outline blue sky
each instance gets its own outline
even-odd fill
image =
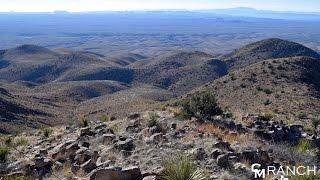
[[[86,11],[122,10],[144,10],[167,9],[185,9],[189,10],[208,9],[230,8],[235,7],[250,7],[260,9],[282,11],[290,11],[313,12],[320,12],[320,0],[0,0],[0,11],[5,12],[11,11],[24,12],[45,12],[59,10],[64,10],[73,12]]]

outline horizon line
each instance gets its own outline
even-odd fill
[[[319,15],[320,11],[319,12],[313,11],[294,11],[288,10],[290,11],[282,10],[281,10],[259,9],[250,7],[232,7],[230,8],[225,8],[205,9],[138,9],[118,10],[107,10],[87,11],[77,11],[59,10],[59,9],[52,11],[0,11],[0,13],[19,13],[23,14],[24,13],[28,14],[35,13],[35,14],[40,13],[57,13],[55,14],[62,13],[71,13],[69,14],[75,13],[73,14],[80,13],[94,13],[113,12],[150,12],[155,11],[170,12],[196,12],[207,11],[224,10],[241,9],[245,9],[264,12],[263,11],[279,13],[295,13],[310,14]]]

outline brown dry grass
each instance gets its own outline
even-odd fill
[[[248,134],[239,134],[235,132],[231,131],[224,130],[222,129],[218,126],[212,124],[204,123],[206,124],[201,124],[196,126],[200,133],[201,132],[202,132],[206,134],[210,134],[222,139],[223,140],[230,143],[230,144],[239,143],[244,146],[247,145],[252,144],[253,141],[255,141],[253,135],[246,133]]]

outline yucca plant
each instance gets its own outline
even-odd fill
[[[164,169],[164,170],[160,176],[160,180],[202,180],[206,179],[202,172],[197,166],[191,159],[184,155],[181,155],[173,157],[167,158],[163,161]]]

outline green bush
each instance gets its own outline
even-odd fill
[[[8,147],[4,146],[0,146],[0,162],[4,162],[8,160],[7,159],[9,152],[10,152]]]
[[[43,128],[42,131],[43,136],[46,138],[47,138],[52,134],[53,130],[50,128]]]
[[[222,110],[218,105],[217,101],[215,97],[212,93],[205,91],[197,93],[186,99],[181,102],[181,105],[184,112],[182,113],[189,117],[188,118],[192,117],[196,117],[201,119],[204,118],[210,118],[211,116],[218,115],[222,115],[223,111]]]
[[[299,152],[306,152],[310,150],[314,149],[314,145],[309,141],[304,139],[301,139],[297,145],[296,147]]]
[[[110,121],[110,116],[106,115],[102,115],[99,119],[100,121],[105,122],[106,122]]]
[[[149,118],[147,120],[147,125],[148,127],[159,126],[158,120],[159,116],[155,113],[149,113]]]
[[[202,172],[198,169],[196,165],[192,160],[187,157],[183,155],[179,155],[181,156],[176,156],[168,158],[163,161],[164,170],[160,176],[160,180],[204,180],[205,178]]]
[[[86,127],[89,125],[89,119],[88,119],[84,117],[80,119],[81,126]]]

